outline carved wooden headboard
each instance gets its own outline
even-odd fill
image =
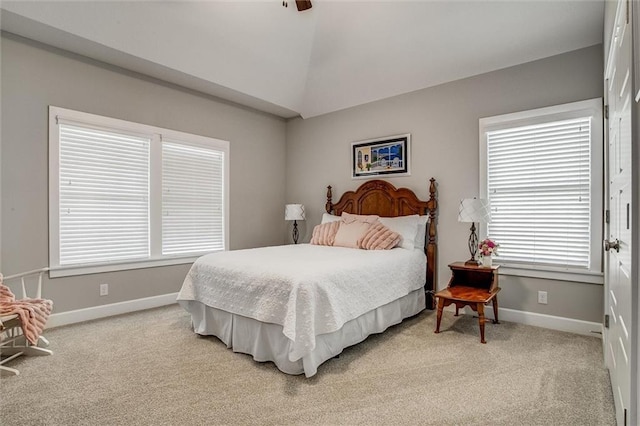
[[[407,188],[397,188],[387,181],[378,180],[365,181],[357,190],[345,192],[337,203],[332,202],[332,187],[328,186],[327,193],[326,212],[340,216],[343,212],[366,215],[373,214],[385,217],[393,217],[417,214],[429,216],[425,247],[425,253],[427,257],[427,274],[425,288],[427,295],[427,307],[431,309],[435,308],[434,298],[432,296],[436,283],[436,259],[437,237],[436,219],[437,203],[435,178],[431,178],[429,189],[430,197],[428,201],[423,201],[418,198],[413,191]]]

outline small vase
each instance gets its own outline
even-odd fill
[[[482,266],[485,267],[491,267],[492,265],[492,256],[488,255],[490,256],[482,256],[481,258]]]

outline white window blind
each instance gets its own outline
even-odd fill
[[[149,138],[108,130],[102,130],[78,125],[59,123],[59,265],[107,262],[128,259],[147,258],[149,254]]]
[[[166,140],[162,141],[162,254],[179,254],[210,251],[224,249],[224,211],[223,207],[224,197],[224,152],[214,149],[189,145],[177,141]]]
[[[229,142],[167,129],[50,106],[49,112],[49,251],[51,276],[55,277],[188,263],[209,252],[226,249],[228,245],[228,166]]]
[[[487,225],[487,235],[500,244],[499,255],[500,262],[516,264],[521,263],[554,266],[573,269],[591,269],[592,188],[591,161],[591,117],[587,116],[486,132],[486,176],[488,197],[491,203],[492,215],[491,223]]]

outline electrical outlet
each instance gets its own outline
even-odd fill
[[[547,304],[547,296],[548,296],[546,291],[538,291],[538,303],[541,304]]]
[[[102,283],[104,284],[100,284],[100,296],[104,296],[108,295],[108,286],[110,286],[106,283]]]

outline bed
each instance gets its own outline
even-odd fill
[[[191,315],[193,331],[198,335],[214,335],[235,352],[250,354],[258,362],[272,361],[283,373],[314,376],[322,363],[340,354],[344,348],[359,343],[372,334],[379,333],[426,308],[434,309],[433,291],[436,280],[436,182],[432,177],[429,187],[429,201],[420,200],[411,189],[396,188],[387,181],[371,180],[364,183],[356,190],[344,193],[337,202],[333,202],[332,188],[328,186],[323,224],[351,215],[376,215],[390,227],[404,233],[401,246],[388,250],[368,250],[311,244],[288,245],[219,252],[203,256],[195,262],[186,277],[178,296],[178,303]],[[406,228],[414,221],[418,223],[417,228]]]

